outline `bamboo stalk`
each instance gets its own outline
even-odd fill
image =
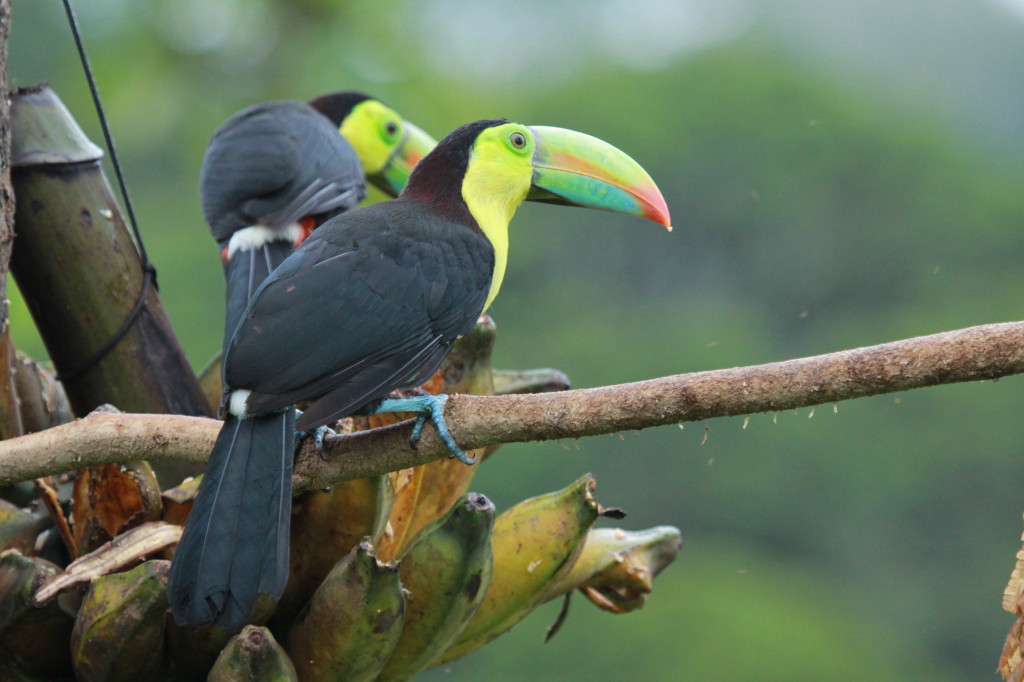
[[[18,231],[11,267],[64,386],[75,414],[82,415],[107,402],[124,411],[205,415],[211,413],[154,288],[150,285],[139,314],[122,339],[107,354],[90,366],[90,358],[116,335],[137,304],[146,279],[141,261],[99,163],[102,152],[86,138],[56,95],[44,86],[14,92],[12,111],[12,151],[13,183],[18,202],[16,221]]]

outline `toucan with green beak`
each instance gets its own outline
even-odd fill
[[[299,401],[314,401],[296,422],[299,429],[312,429],[356,413],[411,411],[420,413],[413,439],[429,416],[455,457],[472,464],[449,433],[443,417],[444,395],[389,399],[391,391],[418,385],[433,373],[455,340],[468,331],[497,295],[507,266],[509,221],[524,199],[603,209],[645,217],[669,227],[669,213],[663,197],[645,170],[620,150],[596,138],[561,128],[524,126],[501,119],[470,123],[452,132],[417,165],[398,199],[358,208],[328,220],[271,274],[257,290],[225,348],[224,373],[230,416],[242,422],[285,411]],[[217,562],[217,572],[236,571],[246,579],[216,590],[194,589],[173,594],[171,603],[176,617],[192,625],[214,622],[235,626],[250,612],[259,593],[275,597],[276,584],[266,578],[287,566],[287,552],[281,553],[279,505],[266,500],[289,489],[285,483],[266,481],[247,502],[246,523],[265,531],[260,546],[243,546],[236,527],[225,527],[218,518],[192,511],[184,534],[205,533],[210,557],[193,554],[187,560]],[[215,449],[228,445],[224,430]]]
[[[336,92],[305,102],[289,100],[258,104],[233,115],[215,131],[206,150],[200,172],[200,194],[205,217],[221,251],[226,280],[225,344],[230,340],[253,293],[266,277],[324,220],[356,206],[366,195],[365,179],[394,196],[402,190],[414,165],[435,145],[435,140],[379,101],[359,92]],[[240,629],[258,592],[279,595],[285,586],[287,571],[295,411],[286,409],[243,421],[227,414],[218,447],[212,452],[192,515],[216,524],[213,528],[231,528],[231,536],[221,548],[218,536],[197,522],[189,523],[178,548],[169,581],[169,596],[178,622],[200,625],[179,606],[199,594],[211,601],[212,622],[232,631]],[[257,505],[259,524],[248,521]],[[244,606],[239,606],[227,596],[237,597]],[[254,567],[249,561],[270,562]]]

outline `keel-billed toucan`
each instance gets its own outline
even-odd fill
[[[276,101],[250,106],[231,117],[215,130],[206,150],[200,172],[200,193],[204,216],[224,258],[227,280],[226,336],[230,336],[253,291],[273,268],[322,221],[359,203],[366,194],[364,176],[394,197],[402,190],[414,164],[435,146],[432,138],[385,105],[363,93],[347,91],[324,95],[307,103],[294,100]]]
[[[215,131],[205,153],[200,175],[201,199],[205,217],[223,255],[226,280],[225,344],[231,337],[254,291],[311,231],[327,218],[354,207],[366,194],[364,176],[393,196],[402,190],[414,165],[434,146],[435,141],[382,103],[359,92],[338,92],[308,102],[280,101],[251,106],[230,118]],[[180,543],[170,577],[169,593],[176,619],[191,625],[202,623],[179,606],[198,593],[212,600],[210,620],[231,631],[240,628],[258,591],[278,595],[286,584],[294,415],[290,409],[243,421],[227,414],[218,445],[212,453],[194,510],[196,517],[215,520],[211,531],[191,523]],[[278,548],[267,550],[264,525],[247,525],[255,504],[262,515],[270,504],[278,518],[271,531]],[[221,542],[217,528],[228,531],[223,547],[209,546]],[[236,595],[246,606],[239,607],[223,595]],[[260,567],[249,564],[265,560],[280,562]]]
[[[595,138],[561,128],[529,127],[501,120],[472,122],[452,132],[416,167],[401,195],[395,200],[362,207],[328,220],[271,274],[255,294],[225,350],[224,373],[231,414],[244,421],[284,409],[301,400],[315,400],[298,421],[298,428],[310,429],[358,412],[416,410],[430,415],[455,456],[466,457],[447,433],[443,418],[443,396],[385,399],[390,391],[419,384],[434,371],[455,339],[470,329],[495,296],[503,278],[508,252],[508,224],[520,202],[530,200],[598,208],[642,216],[669,226],[669,215],[664,199],[646,171],[621,151]],[[287,552],[281,553],[282,511],[265,498],[252,504],[246,522],[262,530],[264,541],[258,552],[246,547],[247,593],[222,593],[196,589],[171,604],[190,624],[220,620],[227,609],[251,609],[257,592],[275,595],[264,573],[287,565]],[[193,509],[186,535],[195,522],[215,538],[210,545],[237,542],[233,529],[221,528],[218,519],[200,516]],[[275,496],[288,487],[269,480],[257,494]]]

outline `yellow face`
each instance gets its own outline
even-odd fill
[[[508,225],[519,205],[524,201],[531,186],[533,171],[532,161],[536,139],[526,126],[511,123],[485,129],[479,134],[472,148],[462,187],[462,196],[467,206],[495,250],[495,264],[491,287],[485,307],[489,306],[501,285],[507,262],[508,246]]]
[[[378,101],[370,99],[358,104],[344,120],[339,131],[350,143],[354,149],[366,174],[376,174],[381,172],[404,137],[403,120],[395,111]]]
[[[463,198],[476,219],[482,224],[503,223],[507,226],[515,211],[525,199],[530,188],[533,174],[532,160],[535,142],[533,134],[526,126],[511,123],[485,129],[479,134],[472,148],[462,188]]]

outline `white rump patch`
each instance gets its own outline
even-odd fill
[[[228,406],[228,411],[233,415],[241,419],[247,417],[246,408],[246,402],[252,391],[244,389],[237,389],[231,393]]]

